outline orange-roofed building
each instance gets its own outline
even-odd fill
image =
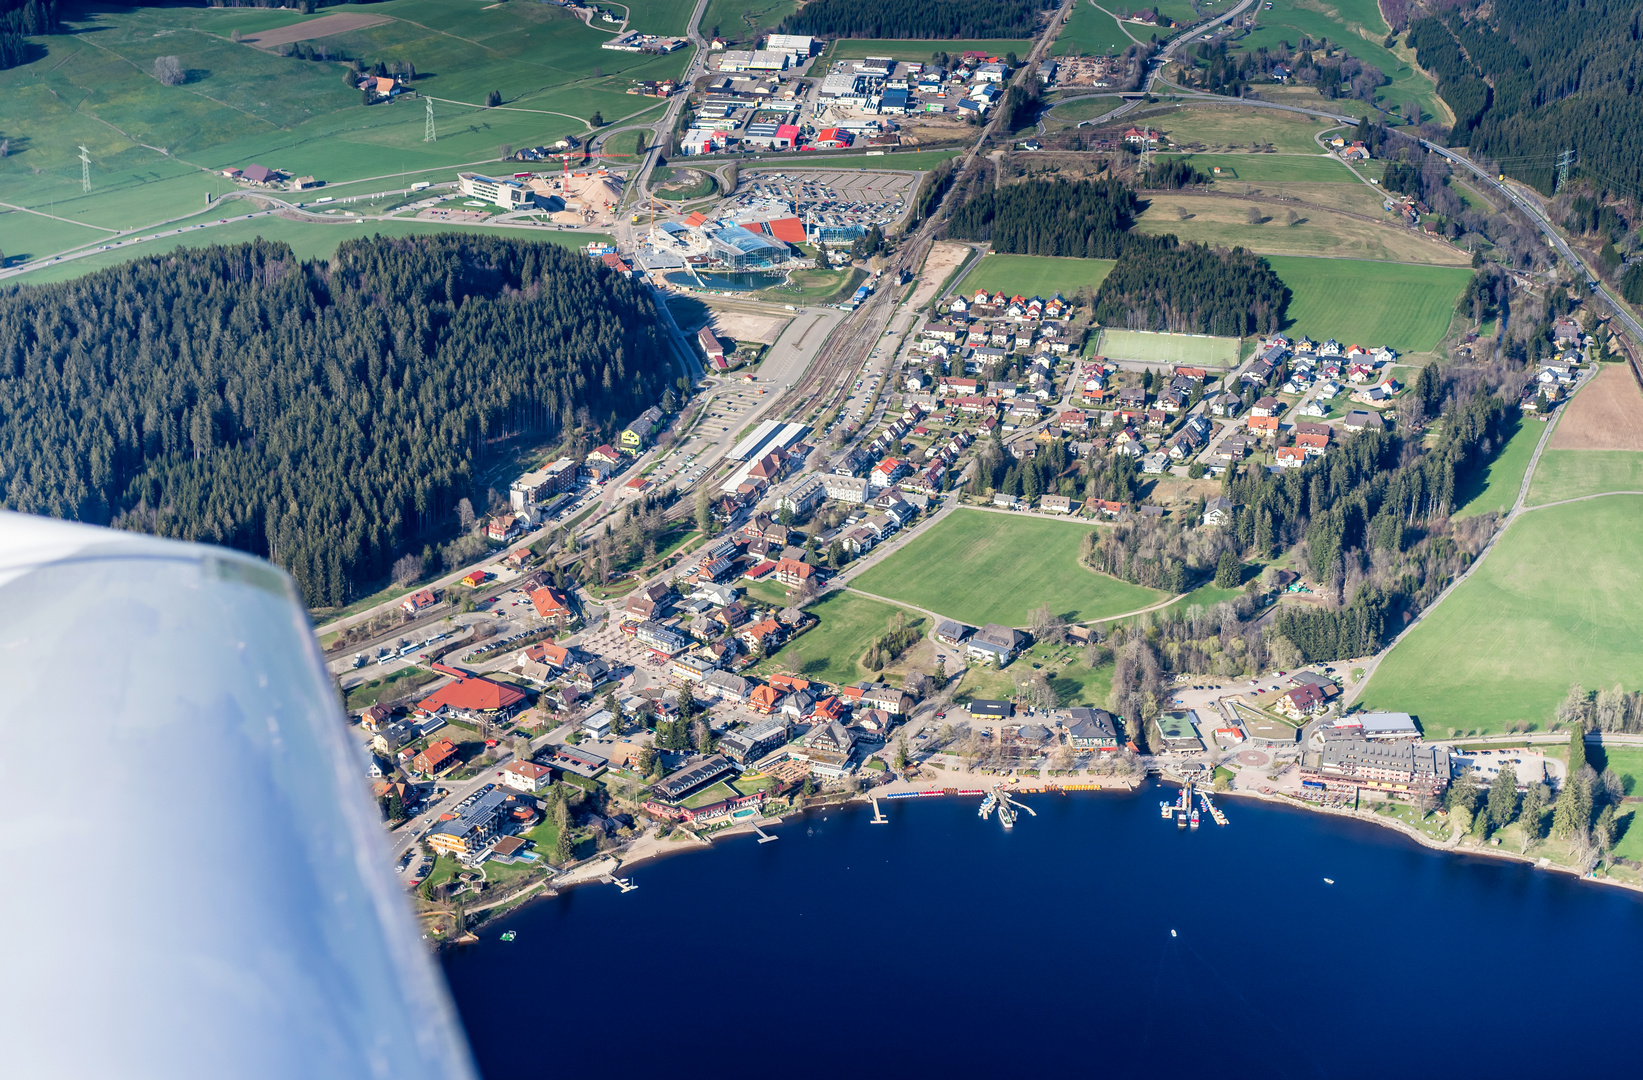
[[[807,238],[803,223],[797,216],[767,221],[766,226],[773,237],[787,243],[800,244],[806,242]]]
[[[817,702],[813,715],[815,719],[823,723],[842,721],[848,711],[847,707],[837,696],[829,696]]]
[[[483,678],[470,676],[460,678],[434,691],[416,704],[417,711],[426,715],[435,715],[447,709],[459,716],[489,719],[508,715],[525,700],[525,695],[518,689]]]
[[[602,461],[615,465],[621,463],[624,455],[607,444],[603,444],[587,455],[589,460]]]
[[[698,227],[706,223],[708,219],[705,214],[698,211],[693,213],[686,218],[684,224],[688,227]]]
[[[771,686],[767,685],[760,685],[751,692],[749,699],[749,705],[756,712],[767,715],[774,711],[782,696],[780,692]]]
[[[789,558],[782,558],[776,564],[774,572],[776,579],[784,585],[791,587],[799,587],[816,576],[816,569],[803,561]]]
[[[809,690],[811,684],[809,680],[787,675],[777,674],[769,676],[769,681],[772,686],[787,693]]]
[[[544,587],[529,593],[529,597],[538,615],[545,619],[560,622],[569,620],[572,616],[566,595],[559,590],[552,587]]]
[[[431,776],[457,763],[459,759],[455,744],[448,739],[442,739],[430,744],[412,759],[412,771]]]

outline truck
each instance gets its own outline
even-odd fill
[[[418,192],[426,190],[431,187],[431,182],[424,181],[411,184],[410,190],[414,192]]]

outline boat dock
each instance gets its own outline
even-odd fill
[[[876,796],[870,795],[870,799],[873,809],[873,816],[870,822],[875,825],[888,823],[888,819],[884,816]]]

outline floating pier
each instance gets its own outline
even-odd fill
[[[889,820],[884,816],[876,796],[869,796],[873,807],[873,816],[871,820],[871,824],[885,824]]]

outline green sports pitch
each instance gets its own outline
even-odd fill
[[[1110,359],[1165,365],[1184,365],[1211,368],[1230,368],[1238,365],[1241,339],[1211,336],[1104,329],[1096,352]]]

